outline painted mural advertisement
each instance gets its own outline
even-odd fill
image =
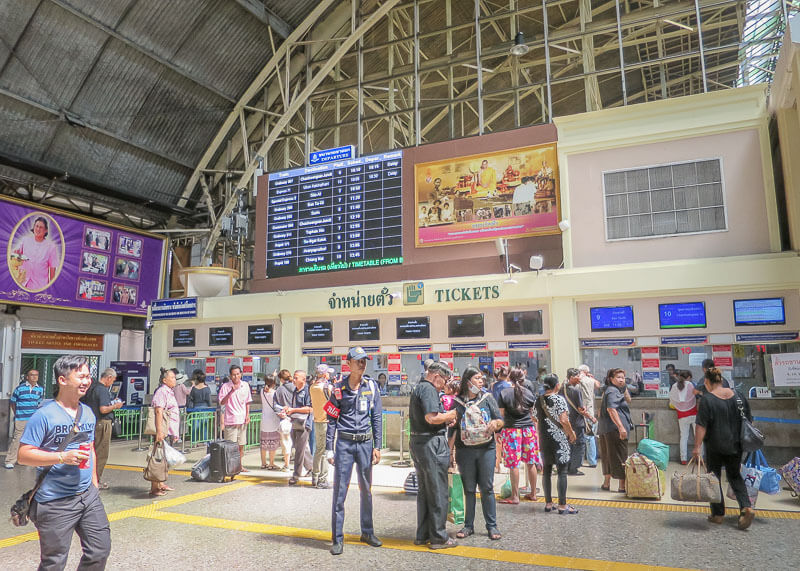
[[[162,237],[111,225],[5,197],[0,197],[0,246],[5,254],[5,263],[0,263],[0,301],[12,303],[95,311],[129,315],[145,316],[151,300],[159,298],[166,242]]]
[[[416,228],[416,245],[420,247],[473,242],[504,238],[558,233],[559,209],[559,196],[556,143],[424,163],[415,164]]]

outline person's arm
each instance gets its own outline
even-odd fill
[[[87,452],[79,449],[68,450],[63,452],[51,451],[47,451],[28,444],[22,444],[19,449],[18,456],[18,464],[39,467],[44,467],[56,465],[61,463],[69,465],[79,465],[87,456]]]
[[[232,385],[229,391],[228,386],[228,382],[222,388],[220,392],[227,391],[225,395],[220,399],[219,404],[222,405],[226,405],[229,400],[235,391],[234,391]]]
[[[630,404],[631,402],[631,396],[627,386],[626,384],[624,395],[624,398],[626,402],[626,403]]]
[[[702,443],[703,443],[706,433],[706,427],[699,425],[695,425],[695,442],[692,453],[693,458],[699,458],[700,456]]]
[[[244,422],[245,425],[250,423],[250,402],[246,402],[246,412]]]
[[[624,426],[616,409],[610,407],[606,409],[613,423],[617,426],[619,431],[620,439],[625,439],[627,436],[627,430]]]
[[[371,409],[371,425],[373,436],[373,455],[372,460],[373,464],[379,464],[381,457],[382,432],[383,428],[382,423],[382,401],[379,388],[378,391],[374,396],[373,401],[374,405]],[[376,383],[376,389],[378,388]]]
[[[454,421],[456,417],[455,410],[452,410],[445,413],[429,413],[425,415],[425,421],[429,424],[433,425],[444,424],[449,423]]]
[[[194,403],[194,397],[193,397],[195,389],[191,389],[188,395],[187,394],[186,405],[187,409],[190,409],[195,408]]]
[[[16,402],[18,398],[18,396],[17,392],[19,387],[18,387],[16,388],[15,388],[12,394],[10,401],[10,407],[11,411],[15,418],[16,418]]]
[[[97,474],[97,459],[94,445],[94,441],[92,443],[90,451],[92,470],[92,483],[95,487],[99,489],[99,480]]]
[[[569,416],[567,410],[561,413],[558,419],[561,425],[563,430],[567,436],[569,442],[574,443],[576,439],[576,435],[569,421]]]

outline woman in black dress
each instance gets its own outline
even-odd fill
[[[559,395],[560,383],[556,374],[548,374],[541,379],[545,389],[545,393],[537,399],[535,407],[537,413],[540,436],[540,448],[543,465],[542,476],[542,483],[546,503],[545,512],[550,512],[555,509],[552,498],[551,480],[552,468],[555,464],[557,470],[558,514],[575,514],[579,511],[572,506],[566,504],[567,474],[571,454],[570,446],[576,439],[576,435],[569,421],[569,415],[566,401],[563,396]]]
[[[740,408],[748,419],[752,421],[749,404],[746,398],[740,393],[723,386],[723,379],[720,370],[713,367],[706,370],[704,381],[706,391],[700,400],[696,420],[695,442],[693,453],[695,459],[700,457],[702,445],[705,441],[707,469],[720,479],[722,466],[725,467],[727,478],[736,496],[740,509],[738,528],[744,530],[750,526],[755,516],[745,485],[740,473],[740,463],[742,459],[741,428],[741,417]],[[707,518],[710,522],[718,524],[723,523],[725,511],[724,496],[721,492],[722,501],[718,503],[711,503],[711,515]]]

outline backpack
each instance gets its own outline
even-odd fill
[[[481,398],[470,404],[466,404],[458,398],[454,396],[454,401],[462,405],[465,409],[461,422],[460,430],[462,443],[467,446],[477,446],[491,441],[493,437],[489,430],[489,421],[484,416],[479,404],[487,397],[489,393],[485,393]]]

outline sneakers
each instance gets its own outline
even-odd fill
[[[325,481],[321,481],[317,483],[315,487],[318,489],[328,489],[332,486]]]
[[[14,468],[14,464],[7,462],[5,464],[5,468],[8,469],[12,469]]]

